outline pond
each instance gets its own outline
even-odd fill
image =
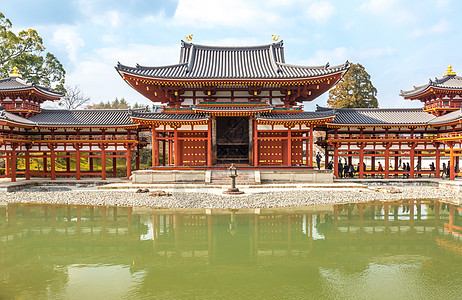
[[[0,206],[0,299],[249,299],[335,299],[393,299],[402,298],[425,299],[456,299],[462,295],[462,207],[437,201],[411,201],[332,205],[287,209],[205,210],[177,210],[119,207],[14,204]]]

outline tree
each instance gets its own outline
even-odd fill
[[[90,109],[128,109],[131,107],[130,106],[127,101],[123,98],[120,99],[120,101],[117,97],[115,100],[111,102],[111,101],[104,102],[102,101],[98,104],[93,104],[87,107]]]
[[[64,96],[58,103],[59,106],[62,106],[67,109],[71,109],[84,108],[90,101],[90,97],[86,97],[80,89],[79,85],[69,86],[66,85],[65,88],[66,91]]]
[[[17,67],[24,78],[43,86],[51,88],[52,86],[56,90],[64,92],[65,71],[59,60],[52,53],[44,53],[45,48],[42,39],[39,35],[36,30],[32,29],[23,30],[17,34],[11,31],[12,25],[11,21],[0,12],[0,74],[1,78],[7,78],[13,67]]]
[[[329,93],[329,98],[327,102],[328,106],[334,108],[378,108],[378,101],[376,97],[377,93],[377,89],[371,83],[370,76],[362,65],[358,63],[359,64],[351,64],[351,67],[345,75]]]

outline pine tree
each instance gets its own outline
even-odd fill
[[[10,20],[6,18],[4,14],[0,12],[0,78],[7,78],[15,66],[17,67],[23,78],[44,86],[53,88],[58,91],[65,91],[64,85],[65,79],[65,71],[61,63],[52,53],[44,53],[45,49],[42,38],[39,35],[36,30],[32,29],[22,30],[17,34],[12,31],[12,24]]]
[[[328,106],[334,108],[378,108],[378,101],[376,97],[377,93],[377,89],[373,85],[370,79],[370,76],[362,65],[358,63],[359,64],[352,64],[349,70],[345,75],[329,93],[329,98],[327,102]]]

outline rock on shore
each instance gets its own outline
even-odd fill
[[[0,202],[34,203],[65,204],[132,206],[138,206],[170,208],[259,208],[303,206],[322,204],[361,202],[377,200],[424,199],[462,199],[462,193],[431,187],[399,187],[400,193],[385,193],[369,189],[315,189],[297,190],[277,191],[248,194],[241,196],[227,196],[208,193],[190,192],[172,192],[170,196],[160,197],[154,197],[146,193],[136,193],[132,191],[111,190],[107,191],[82,191],[74,190],[36,191],[0,192]]]

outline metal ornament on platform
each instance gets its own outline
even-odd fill
[[[238,168],[232,163],[230,167],[228,169],[230,172],[230,176],[232,180],[231,188],[225,191],[223,191],[223,194],[236,195],[240,194],[244,194],[244,192],[239,190],[240,189],[236,188],[236,177],[238,177],[237,172]]]

